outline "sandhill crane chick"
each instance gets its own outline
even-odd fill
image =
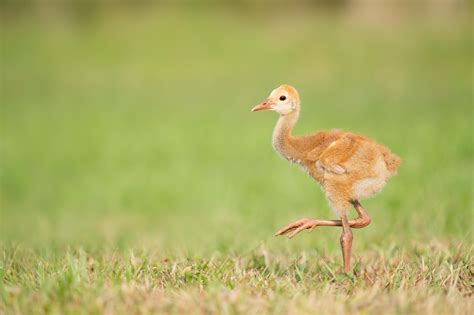
[[[401,160],[386,147],[364,136],[351,132],[346,132],[338,130],[322,131],[303,136],[292,136],[291,132],[298,119],[300,111],[300,98],[296,89],[288,85],[282,85],[271,92],[270,96],[252,109],[252,111],[269,110],[277,112],[279,116],[272,138],[272,144],[277,153],[289,161],[301,165],[313,179],[317,181],[323,189],[330,205],[340,217],[340,220],[324,220],[305,218],[293,222],[276,232],[275,236],[288,234],[290,239],[303,230],[307,229],[312,230],[318,226],[342,226],[342,232],[340,240],[345,273],[350,271],[350,256],[353,237],[351,228],[364,228],[372,221],[358,200],[371,197],[382,189],[389,178],[395,174]],[[348,220],[347,213],[352,205],[357,212],[359,217],[352,220]]]

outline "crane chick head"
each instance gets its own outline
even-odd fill
[[[295,88],[291,86],[284,84],[273,90],[268,98],[253,108],[252,107],[252,111],[267,110],[271,110],[275,111],[281,115],[286,115],[295,112],[299,111],[300,103],[299,95]]]

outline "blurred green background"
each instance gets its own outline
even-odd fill
[[[398,175],[391,180],[380,195],[364,203],[373,220],[371,226],[355,233],[355,250],[391,242],[424,241],[435,239],[464,241],[472,239],[473,206],[472,71],[472,35],[470,6],[460,1],[401,6],[389,1],[380,6],[366,1],[308,2],[270,4],[261,0],[222,4],[125,2],[118,4],[98,1],[30,2],[2,3],[1,56],[1,239],[3,244],[21,243],[34,247],[77,244],[88,247],[143,247],[174,252],[196,253],[249,250],[263,244],[274,250],[324,250],[339,253],[339,229],[322,228],[289,242],[273,238],[273,232],[290,221],[305,216],[329,218],[334,216],[318,186],[300,169],[277,157],[271,146],[271,133],[277,118],[274,113],[251,113],[249,109],[267,96],[272,89],[284,82],[295,86],[302,96],[302,115],[294,133],[303,134],[322,129],[340,128],[362,133],[386,145],[404,159]]]

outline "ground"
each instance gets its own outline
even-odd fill
[[[0,313],[15,314],[48,313],[216,313],[239,314],[370,313],[473,314],[473,205],[472,76],[472,43],[469,23],[461,18],[448,21],[393,21],[381,27],[302,12],[274,12],[271,19],[262,17],[263,13],[221,9],[201,11],[194,10],[154,10],[101,13],[86,18],[42,15],[7,18],[3,26],[1,51],[2,73],[1,172]],[[378,196],[363,203],[373,221],[367,228],[354,231],[353,273],[343,274],[339,242],[340,228],[321,227],[290,240],[272,237],[275,230],[300,217],[334,218],[320,189],[303,171],[279,158],[271,148],[271,133],[277,118],[273,113],[250,113],[250,109],[281,83],[293,84],[301,91],[302,111],[295,133],[302,134],[322,129],[340,128],[365,134],[388,146],[404,160],[398,173]]]

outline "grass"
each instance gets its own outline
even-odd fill
[[[3,297],[10,310],[19,313],[26,312],[74,313],[78,311],[89,313],[234,313],[251,314],[274,313],[312,313],[316,310],[321,313],[329,314],[359,311],[363,313],[426,313],[433,314],[464,313],[472,308],[472,252],[469,248],[434,242],[431,244],[402,248],[391,245],[386,248],[375,248],[358,257],[353,274],[339,273],[340,256],[336,255],[317,254],[311,251],[275,255],[263,246],[249,252],[216,253],[205,257],[168,256],[145,250],[122,252],[108,249],[88,252],[80,247],[65,249],[50,249],[40,253],[17,247],[8,249],[9,257],[4,257],[4,265],[8,271]]]
[[[5,21],[2,29],[1,172],[0,313],[227,313],[232,314],[291,313],[374,313],[467,314],[473,312],[472,181],[472,40],[468,22],[461,19],[440,25],[422,21],[373,27],[349,20],[294,11],[274,12],[271,19],[258,10],[249,14],[224,10],[159,10],[103,13],[83,20],[35,15]],[[276,156],[269,142],[276,117],[270,113],[249,113],[250,108],[282,82],[293,84],[302,92],[302,115],[295,132],[301,134],[320,129],[340,128],[361,132],[391,147],[405,162],[380,195],[363,203],[372,218],[371,226],[354,232],[354,274],[342,274],[338,229],[320,228],[289,241],[271,236],[276,229],[301,216],[332,217],[323,195],[304,173]]]

